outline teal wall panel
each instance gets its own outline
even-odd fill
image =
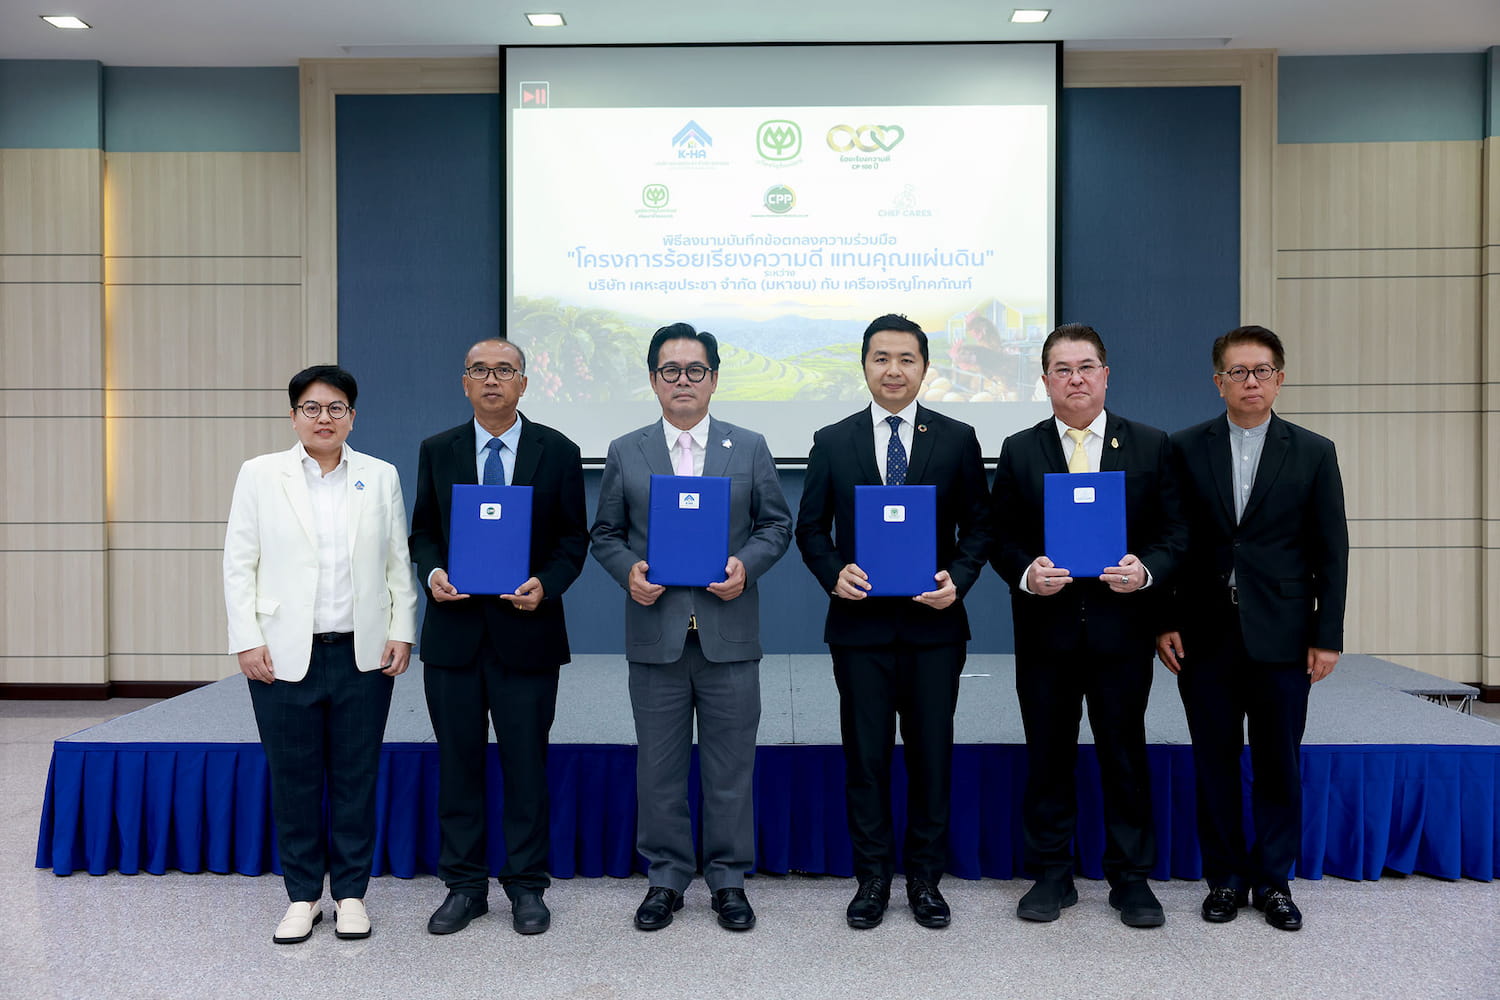
[[[1487,79],[1487,55],[1476,53],[1284,57],[1278,63],[1279,90],[1278,113],[1280,143],[1476,140],[1485,136],[1487,83],[1493,89],[1493,70]]]
[[[101,64],[95,61],[75,60],[0,60],[0,148],[22,148],[101,149]]]
[[[298,70],[294,67],[219,68],[187,67],[105,67],[103,77],[105,149],[115,152],[297,152],[300,148]]]

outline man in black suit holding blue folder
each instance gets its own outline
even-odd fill
[[[1026,866],[1038,880],[1018,903],[1018,917],[1049,922],[1078,900],[1073,878],[1076,815],[1075,766],[1082,705],[1086,700],[1101,772],[1106,838],[1103,866],[1110,885],[1109,900],[1127,926],[1152,927],[1164,924],[1164,912],[1145,879],[1156,860],[1143,722],[1153,675],[1154,621],[1148,602],[1180,562],[1187,542],[1165,433],[1104,411],[1108,372],[1103,342],[1092,327],[1071,323],[1054,329],[1043,344],[1042,368],[1054,416],[1004,441],[993,488],[994,544],[990,561],[1011,589],[1016,651],[1016,683],[1027,743],[1028,769],[1023,808]],[[1073,578],[1069,567],[1054,565],[1045,548],[1044,476],[1049,473],[1117,471],[1125,473],[1126,553],[1096,577]]]
[[[849,927],[866,930],[880,924],[888,903],[896,857],[890,801],[891,759],[899,715],[908,777],[908,816],[903,851],[908,901],[919,925],[936,928],[948,926],[952,913],[937,886],[946,867],[954,713],[969,633],[963,598],[983,570],[988,540],[986,480],[974,428],[916,403],[929,360],[927,337],[918,324],[903,316],[887,315],[875,319],[864,332],[861,356],[872,405],[814,434],[797,524],[797,542],[805,562],[831,598],[824,628],[838,686],[846,772],[846,802],[858,888],[845,913]],[[910,596],[870,596],[870,575],[855,560],[856,485],[933,485],[936,490],[937,565],[930,590]]]
[[[431,934],[455,933],[487,910],[485,767],[490,716],[493,720],[503,775],[505,862],[498,877],[512,903],[513,929],[525,935],[545,932],[551,915],[541,896],[548,886],[549,816],[545,761],[561,666],[570,660],[562,595],[582,571],[588,543],[579,447],[561,433],[524,418],[516,408],[527,386],[525,354],[514,342],[488,338],[469,348],[461,378],[474,418],[422,442],[409,547],[420,578],[429,591],[420,644],[428,709],[439,748],[440,874],[450,891],[427,925]],[[452,491],[455,484],[531,486],[533,493],[529,577],[514,593],[495,596],[462,594],[448,579]]]
[[[719,925],[732,931],[750,930],[757,919],[744,891],[744,876],[754,865],[753,774],[760,709],[758,580],[783,555],[791,539],[791,519],[769,448],[761,435],[709,416],[709,401],[717,386],[719,357],[716,338],[683,322],[657,329],[648,347],[647,368],[663,418],[615,439],[609,447],[592,534],[592,555],[625,590],[625,640],[631,702],[637,731],[637,847],[648,863],[648,892],[634,915],[637,929],[653,932],[670,924],[697,869],[687,793],[695,714],[697,721],[702,791],[702,869]],[[703,586],[665,586],[651,581],[647,551],[693,544],[681,538],[649,541],[652,475],[669,476],[730,478],[726,561],[716,580]]]

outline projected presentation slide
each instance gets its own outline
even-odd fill
[[[589,455],[600,455],[608,438],[651,415],[644,349],[655,328],[682,320],[719,337],[722,364],[713,412],[767,433],[777,457],[805,455],[813,429],[869,401],[859,359],[861,333],[873,317],[904,313],[929,333],[931,362],[920,396],[996,438],[1031,421],[1039,405],[1040,345],[1052,323],[1055,48],[1049,45],[508,49],[508,334],[527,349],[531,366],[526,411],[574,436]]]

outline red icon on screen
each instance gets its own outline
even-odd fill
[[[549,85],[545,82],[521,82],[520,87],[520,106],[524,108],[528,107],[543,108],[549,106]]]

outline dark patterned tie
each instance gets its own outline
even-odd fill
[[[902,418],[896,414],[885,418],[891,429],[886,458],[886,485],[896,486],[904,485],[908,466],[908,456],[898,433]]]
[[[486,444],[486,448],[489,452],[484,465],[483,485],[506,485],[503,464],[501,460],[501,450],[505,444],[498,438],[491,438]]]

